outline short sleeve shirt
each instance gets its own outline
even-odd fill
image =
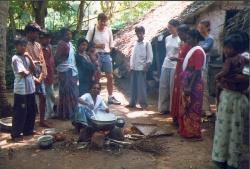
[[[14,93],[17,94],[24,95],[31,94],[35,92],[35,84],[33,78],[33,77],[30,73],[29,75],[25,77],[20,74],[22,72],[26,70],[29,71],[30,63],[29,59],[28,58],[24,56],[14,55],[12,58],[12,67],[14,74],[15,78],[14,83]]]

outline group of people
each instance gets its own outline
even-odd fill
[[[166,54],[162,67],[162,70],[160,75],[159,90],[158,111],[162,114],[170,114],[173,119],[173,124],[178,127],[178,133],[183,137],[193,141],[202,141],[201,123],[204,87],[205,85],[209,60],[214,41],[210,34],[210,21],[206,20],[200,21],[196,29],[180,23],[178,20],[173,19],[168,22],[168,28],[170,35],[165,38]],[[225,37],[223,43],[223,54],[224,62],[222,70],[215,76],[217,92],[217,109],[214,140],[212,158],[216,165],[221,169],[236,169],[239,165],[241,150],[243,142],[243,120],[248,111],[249,79],[249,37],[247,33],[239,31]],[[137,37],[130,61],[130,92],[130,100],[127,107],[132,108],[136,107],[137,100],[143,110],[147,109],[146,73],[153,59],[152,47],[150,43],[144,40],[145,28],[140,25],[134,29]]]
[[[13,125],[11,135],[14,140],[19,139],[22,135],[30,135],[34,134],[34,128],[36,113],[39,112],[40,116],[39,126],[44,127],[51,127],[52,125],[46,120],[50,118],[57,118],[63,120],[68,120],[77,121],[76,115],[79,111],[79,104],[83,102],[78,99],[87,94],[93,93],[93,87],[97,86],[98,90],[101,90],[99,81],[102,72],[104,72],[107,79],[108,101],[109,104],[121,104],[113,95],[113,78],[112,74],[113,70],[112,63],[112,59],[110,53],[113,47],[113,37],[111,29],[107,25],[108,17],[103,13],[98,15],[96,25],[88,31],[86,38],[79,38],[76,51],[71,41],[72,37],[72,32],[67,27],[60,30],[60,40],[57,45],[56,51],[52,53],[51,40],[51,36],[47,30],[43,29],[37,24],[33,22],[27,25],[24,30],[26,37],[19,37],[14,40],[14,44],[16,49],[16,53],[12,58],[12,66],[15,77],[14,84],[14,109],[12,125]],[[58,76],[59,86],[59,98],[56,102],[53,86],[56,72]],[[101,100],[94,94],[92,99],[94,103],[88,106],[93,108]]]
[[[33,135],[36,113],[40,112],[40,125],[44,127],[51,126],[45,119],[55,117],[61,119],[71,119],[77,128],[79,123],[88,126],[92,110],[109,112],[108,107],[99,95],[101,88],[99,81],[103,71],[107,79],[108,104],[121,104],[113,95],[112,59],[110,53],[113,47],[113,37],[111,29],[107,25],[108,17],[102,13],[98,16],[96,25],[88,31],[86,38],[79,38],[76,51],[71,41],[72,33],[68,28],[61,28],[61,39],[58,43],[54,56],[50,44],[51,37],[49,33],[43,30],[35,23],[29,24],[25,27],[26,38],[19,38],[14,41],[16,53],[12,58],[12,65],[15,77],[14,86],[14,102],[13,125],[11,135],[14,140],[22,135]],[[163,63],[160,77],[159,90],[158,111],[162,114],[170,114],[173,119],[174,125],[178,127],[178,133],[183,137],[197,141],[202,140],[201,125],[204,85],[204,77],[207,73],[210,52],[213,46],[213,38],[209,35],[210,29],[210,22],[206,20],[200,22],[197,29],[191,28],[175,19],[168,21],[168,28],[170,35],[165,38],[166,56]],[[225,61],[221,72],[216,76],[218,99],[218,106],[212,158],[220,168],[238,168],[243,134],[243,119],[248,107],[248,99],[245,92],[249,89],[249,67],[245,66],[249,63],[249,39],[247,34],[243,32],[237,32],[225,37],[223,44]],[[138,39],[134,44],[130,61],[130,99],[127,108],[135,108],[138,102],[143,110],[148,110],[146,74],[153,60],[152,44],[144,39],[145,31],[144,26],[137,26],[134,31]],[[59,100],[56,113],[54,109],[55,99],[53,92],[53,82],[55,69],[58,75],[59,85]]]
[[[171,34],[166,39],[166,56],[162,67],[162,71],[160,79],[159,96],[159,104],[158,108],[161,113],[170,113],[173,118],[174,123],[178,128],[178,133],[185,138],[192,138],[192,140],[202,140],[201,129],[201,122],[203,98],[204,86],[204,82],[207,71],[210,51],[213,45],[213,38],[209,35],[210,27],[210,23],[206,19],[200,22],[197,29],[191,29],[187,26],[179,23],[175,20],[171,20],[168,27]],[[215,76],[217,92],[217,109],[214,140],[212,158],[220,169],[230,169],[237,168],[239,164],[243,140],[243,121],[248,112],[249,80],[249,37],[247,33],[239,31],[225,37],[223,43],[223,52],[224,62],[222,70]]]

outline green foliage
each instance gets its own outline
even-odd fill
[[[45,27],[52,33],[53,37],[53,45],[56,45],[59,39],[58,32],[61,29],[59,28],[67,26],[74,32],[75,28],[76,30],[77,22],[78,10],[80,2],[78,1],[50,0],[48,1],[47,16],[45,19]],[[145,14],[150,11],[154,7],[160,3],[157,1],[115,1],[111,3],[103,3],[102,5],[106,5],[105,9],[107,13],[111,18],[111,25],[113,29],[118,30],[123,28],[129,23],[134,22],[141,18]],[[20,30],[24,28],[27,23],[34,20],[34,15],[32,5],[32,0],[11,0],[10,3],[10,11],[9,9],[10,16],[13,16],[13,24],[15,28]],[[13,88],[13,84],[14,78],[13,73],[11,67],[11,58],[14,54],[13,37],[12,32],[8,31],[7,44],[6,72],[6,80],[8,88]],[[103,10],[101,7],[101,1],[88,1],[85,3],[89,4],[85,10],[85,15],[84,20],[88,20],[88,15],[89,13],[89,18],[96,17],[97,14]],[[82,31],[79,33],[73,33],[73,39],[72,41],[75,47],[77,42],[80,37],[85,37],[86,31]],[[84,23],[86,28],[88,27],[88,22]],[[91,20],[91,24],[96,21],[95,20]]]
[[[126,24],[134,22],[138,20],[142,16],[148,12],[154,7],[160,3],[156,1],[121,1],[118,8],[119,13],[112,18],[113,22],[112,27],[115,29],[119,29],[123,28]]]

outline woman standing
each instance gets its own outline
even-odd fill
[[[177,28],[178,35],[182,41],[182,43],[180,47],[180,50],[178,58],[170,58],[170,60],[175,61],[177,61],[176,69],[174,79],[174,86],[172,98],[171,111],[171,115],[173,118],[174,124],[177,125],[178,125],[178,118],[180,102],[181,97],[180,96],[181,85],[180,81],[181,81],[182,65],[185,57],[188,52],[192,47],[192,46],[187,43],[187,32],[189,31],[189,27],[187,25],[183,24]]]
[[[179,128],[179,134],[185,138],[189,138],[201,140],[202,139],[201,132],[201,118],[203,99],[203,82],[202,69],[204,69],[206,61],[206,55],[203,49],[198,45],[199,41],[203,40],[203,38],[198,31],[193,29],[188,32],[187,39],[187,43],[192,46],[192,47],[187,54],[183,62],[183,71],[181,75],[182,81],[182,98],[180,104],[180,109],[178,118]]]
[[[77,84],[78,76],[77,78],[78,72],[76,67],[75,58],[75,52],[72,44],[70,41],[72,37],[72,35],[71,31],[67,28],[62,28],[61,30],[61,34],[62,40],[59,41],[58,44],[55,56],[55,60],[57,65],[58,76],[59,80],[59,98],[58,113],[58,117],[61,119],[70,119],[74,114],[77,108],[78,98],[78,88]]]
[[[172,35],[167,36],[165,40],[166,50],[166,56],[163,63],[160,78],[159,91],[158,110],[161,114],[165,114],[170,113],[172,92],[173,88],[174,74],[176,66],[176,61],[173,61],[169,59],[173,57],[177,58],[178,57],[179,49],[181,41],[178,36],[177,32],[177,28],[179,25],[179,21],[174,19],[173,19],[168,22],[168,29],[171,34]]]
[[[245,75],[241,72],[237,74],[233,73],[239,67],[243,68],[244,64],[243,60],[245,60],[244,56],[240,55],[244,50],[244,41],[239,34],[233,34],[224,39],[224,53],[227,59],[224,64],[223,71],[231,59],[232,61],[231,63],[238,66],[234,68],[230,68],[230,76],[224,77],[218,80],[222,89],[220,96],[215,127],[215,133],[213,147],[212,155],[212,159],[217,165],[221,169],[237,169],[239,165],[241,152],[242,151],[243,137],[244,126],[243,124],[244,120],[244,116],[249,113],[249,102],[245,94],[243,94],[249,87],[249,75]],[[232,56],[236,56],[234,60],[232,60]],[[249,95],[249,93],[246,94]]]
[[[79,76],[79,96],[81,96],[86,93],[90,92],[91,87],[93,80],[94,73],[96,69],[96,66],[92,63],[90,58],[87,54],[88,42],[86,39],[82,38],[81,37],[78,41],[78,46],[77,44],[78,50],[78,51],[75,57],[76,57],[76,65],[78,70]]]

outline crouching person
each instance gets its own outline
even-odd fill
[[[37,108],[35,97],[35,83],[33,79],[32,73],[34,70],[34,65],[29,55],[25,53],[26,49],[27,41],[21,38],[19,38],[14,41],[14,43],[16,50],[16,54],[12,58],[12,67],[14,74],[15,78],[14,83],[14,107],[12,123],[12,127],[11,136],[14,141],[18,141],[21,137],[21,132],[24,135],[32,135],[33,133]]]
[[[143,111],[147,108],[147,100],[146,79],[146,74],[151,64],[153,59],[153,55],[151,43],[144,40],[144,37],[145,31],[144,27],[140,26],[135,28],[135,32],[138,39],[135,44],[134,47],[133,51],[132,56],[130,59],[130,67],[131,75],[130,88],[131,96],[129,104],[125,107],[134,108],[135,108],[138,101]]]
[[[85,94],[80,97],[79,96],[79,101],[78,110],[76,113],[72,123],[75,127],[78,133],[82,127],[85,131],[83,132],[88,135],[87,138],[87,140],[78,140],[81,141],[89,141],[89,140],[91,137],[91,135],[95,130],[92,125],[91,121],[91,117],[95,115],[93,114],[98,112],[96,111],[104,111],[108,113],[109,113],[109,110],[102,97],[99,95],[101,90],[101,84],[99,83],[94,83],[91,88],[91,92]]]

